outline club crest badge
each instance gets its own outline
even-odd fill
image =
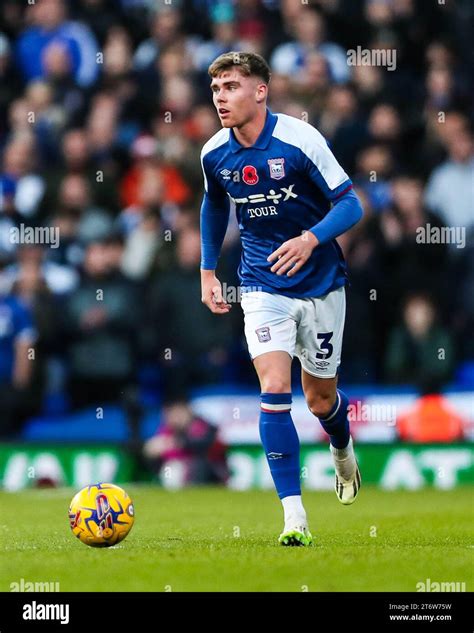
[[[270,177],[277,180],[281,179],[285,177],[285,170],[284,166],[285,160],[284,158],[278,158],[276,159],[270,159],[267,161],[269,166],[270,173]]]
[[[259,180],[256,168],[251,165],[246,165],[243,169],[243,177],[242,175],[243,182],[249,185],[255,185]]]
[[[257,336],[260,343],[264,343],[269,341],[271,340],[270,331],[270,327],[266,326],[268,327],[262,327],[255,330]]]

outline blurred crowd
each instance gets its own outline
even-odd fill
[[[341,376],[346,383],[408,383],[432,390],[462,378],[474,361],[474,324],[473,83],[469,68],[473,6],[470,0],[441,3],[410,0],[172,0],[37,0],[32,4],[3,0],[0,7],[0,404],[3,430],[31,415],[56,406],[73,409],[120,399],[134,386],[145,400],[155,394],[182,394],[190,387],[226,382],[255,383],[245,343],[240,309],[223,318],[213,315],[201,304],[199,211],[203,188],[199,157],[202,145],[220,128],[210,95],[207,67],[222,51],[249,50],[263,54],[272,67],[269,109],[304,118],[319,129],[354,182],[365,209],[364,220],[339,240],[349,264],[348,310]],[[238,285],[236,271],[240,254],[238,227],[232,219],[217,274],[230,288]],[[396,50],[396,68],[347,64],[347,50],[360,48]],[[459,227],[464,240],[438,239],[443,227]]]

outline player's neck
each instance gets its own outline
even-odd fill
[[[233,127],[234,134],[238,142],[244,147],[249,147],[254,145],[261,133],[265,125],[267,111],[264,109],[259,111],[256,116],[252,120],[240,127]]]

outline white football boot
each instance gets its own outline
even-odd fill
[[[336,472],[335,477],[335,492],[340,502],[345,505],[349,505],[353,503],[357,496],[361,485],[361,477],[359,467],[354,452],[352,438],[351,436],[347,447],[343,449],[336,449],[330,443],[330,448],[333,458]]]

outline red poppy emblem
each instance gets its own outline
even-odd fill
[[[259,180],[259,179],[256,168],[254,166],[248,165],[243,168],[243,180],[246,184],[251,185],[255,185]]]

